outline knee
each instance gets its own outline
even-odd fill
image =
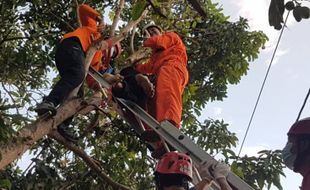
[[[71,84],[71,86],[75,87],[82,83],[84,79],[85,75],[85,71],[81,70],[82,71],[75,71],[68,73],[69,74],[63,77],[69,84]]]

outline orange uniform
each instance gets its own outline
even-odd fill
[[[79,5],[79,14],[82,27],[80,27],[74,31],[69,33],[65,34],[63,39],[65,39],[71,37],[78,37],[84,52],[85,53],[86,53],[93,40],[97,40],[101,36],[99,32],[98,31],[96,17],[101,15],[96,11],[89,6],[84,4],[80,4],[82,5]],[[97,51],[94,56],[92,60],[90,65],[96,69],[97,71],[101,67],[102,53],[102,51]],[[86,82],[90,88],[94,87],[95,83],[94,79],[92,77],[88,76],[87,75]]]
[[[146,74],[153,74],[156,76],[155,89],[155,95],[152,104],[154,105],[148,108],[151,115],[152,115],[160,122],[164,120],[168,120],[173,121],[176,127],[179,128],[180,126],[182,111],[182,94],[187,83],[189,78],[187,68],[187,59],[186,48],[179,36],[173,32],[167,32],[160,35],[158,35],[151,37],[144,41],[144,46],[152,48],[153,52],[150,61],[144,64],[137,65],[136,69],[140,72]]]
[[[82,5],[79,5],[79,13],[82,26],[75,30],[75,31],[65,34],[63,38],[64,39],[71,37],[75,37],[79,38],[79,40],[82,46],[84,52],[86,52],[88,49],[92,41],[91,36],[93,36],[95,40],[99,38],[100,37],[100,33],[98,32],[96,18],[101,15],[100,14],[89,6],[84,4],[80,4]]]

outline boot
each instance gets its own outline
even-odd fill
[[[52,102],[44,101],[42,103],[38,104],[36,108],[34,109],[35,113],[36,111],[39,116],[40,116],[48,112],[51,112],[52,115],[56,115],[56,109],[55,105]]]

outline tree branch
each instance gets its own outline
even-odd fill
[[[73,99],[66,102],[57,109],[57,114],[52,117],[43,118],[39,118],[31,124],[24,127],[19,131],[17,133],[16,137],[12,139],[12,141],[8,143],[4,146],[0,147],[0,153],[1,157],[0,164],[0,170],[2,169],[10,163],[18,158],[36,142],[44,136],[49,133],[66,119],[74,115],[78,112],[84,110],[91,110],[95,107],[88,105],[99,105],[102,99],[96,98],[92,98],[86,101],[82,101],[81,99]]]
[[[206,17],[207,16],[205,11],[201,5],[199,1],[200,0],[188,0],[188,1],[192,6],[202,17]]]
[[[66,24],[72,31],[76,29],[75,28],[71,26],[68,22],[65,21],[60,17],[54,14],[54,13],[49,10],[47,11],[60,21]]]
[[[142,48],[136,51],[136,52],[132,54],[126,59],[126,63],[127,65],[131,65],[135,64],[140,61],[144,59],[150,58],[149,57],[149,53],[150,53],[148,48]]]
[[[135,33],[136,27],[137,26],[135,26],[132,31],[132,33],[130,43],[130,48],[131,54],[135,53],[134,42],[135,35],[136,31]]]
[[[118,23],[120,19],[120,15],[124,6],[125,1],[124,0],[120,0],[119,4],[116,10],[112,25],[111,26],[110,33],[110,37],[114,36],[115,35],[115,31],[117,24]]]
[[[81,27],[82,27],[82,24],[80,19],[79,10],[79,4],[77,0],[74,0],[76,8],[77,20],[78,26]]]
[[[88,125],[89,126],[86,126],[84,131],[83,132],[80,136],[80,138],[83,138],[89,134],[87,133],[89,133],[93,130],[95,126],[99,124],[99,115],[100,115],[98,111],[97,110],[93,119],[92,119]]]
[[[15,100],[12,96],[10,92],[6,87],[4,84],[5,83],[2,83],[2,87],[4,90],[9,96],[10,97],[13,104],[16,105],[16,101]],[[16,113],[19,114],[20,114],[18,108],[20,107],[16,106]]]
[[[95,159],[93,159],[87,155],[85,151],[76,146],[72,143],[69,142],[56,131],[51,131],[48,135],[70,150],[83,159],[86,164],[93,170],[95,171],[102,180],[102,181],[107,183],[113,187],[114,189],[125,190],[130,190],[130,188],[114,181],[104,172],[102,170],[94,160]]]

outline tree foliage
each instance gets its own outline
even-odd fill
[[[229,131],[229,126],[224,121],[208,119],[202,122],[196,120],[209,101],[222,100],[226,97],[228,84],[238,84],[242,76],[246,75],[250,62],[257,58],[259,51],[263,46],[267,39],[266,35],[259,31],[250,31],[246,19],[241,18],[236,22],[229,22],[227,16],[223,15],[220,8],[209,0],[202,0],[201,4],[206,11],[206,16],[202,17],[184,1],[178,0],[161,1],[153,0],[151,1],[127,1],[121,17],[125,23],[130,20],[138,18],[144,8],[149,7],[149,16],[140,26],[152,20],[167,30],[174,30],[180,35],[186,45],[188,53],[188,66],[190,74],[190,81],[184,93],[183,100],[184,107],[183,122],[183,131],[204,149],[212,155],[222,153],[226,161],[232,164],[232,169],[240,176],[257,189],[274,184],[280,189],[279,176],[283,175],[282,170],[283,166],[278,152],[268,151],[260,152],[258,157],[237,157],[232,149],[237,145],[238,140],[235,134]],[[76,19],[76,5],[74,1],[53,0],[32,1],[20,0],[2,0],[0,4],[1,13],[0,18],[1,29],[0,38],[0,70],[1,74],[0,103],[0,145],[4,146],[8,141],[14,141],[14,133],[34,120],[33,107],[47,91],[53,83],[50,79],[50,74],[54,69],[54,55],[56,45],[65,33],[71,31],[78,26]],[[94,121],[95,113],[77,117],[73,124],[82,136],[77,144],[81,149],[85,150],[112,179],[128,186],[133,189],[150,189],[154,187],[152,175],[155,161],[149,155],[146,145],[142,143],[131,128],[111,110],[109,115],[101,115],[94,125],[90,127],[90,121]],[[32,157],[32,164],[24,171],[13,163],[0,173],[0,188],[19,189],[111,189],[108,183],[104,181],[77,156],[63,146],[48,138],[44,138],[35,145],[29,152]],[[84,2],[104,13],[113,17],[118,2],[93,0]],[[121,42],[124,49],[123,57],[119,60],[124,60],[129,54],[129,38]],[[141,46],[142,38],[137,35],[134,41],[137,48]],[[125,25],[121,24],[120,29]]]

